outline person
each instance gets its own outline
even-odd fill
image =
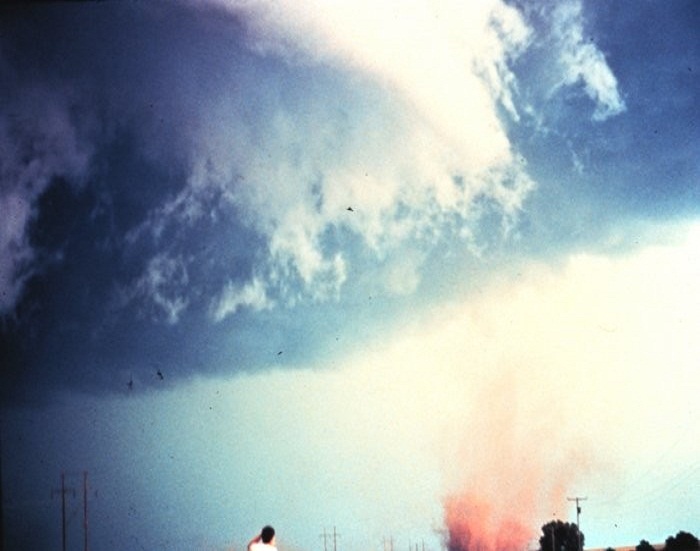
[[[250,551],[277,551],[275,543],[275,531],[273,527],[268,525],[261,530],[260,534],[255,537],[248,543],[247,550]]]

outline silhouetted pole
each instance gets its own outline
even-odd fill
[[[62,551],[66,551],[66,494],[71,491],[75,496],[75,491],[71,488],[66,488],[65,483],[65,474],[63,471],[61,474],[61,486],[60,490],[55,490],[61,494],[62,526]],[[52,497],[56,491],[52,491],[51,493]]]
[[[84,538],[84,551],[88,551],[88,508],[87,504],[88,484],[88,475],[87,471],[83,471],[83,516]]]
[[[576,508],[577,518],[576,522],[578,539],[578,545],[579,551],[582,551],[582,543],[580,525],[580,521],[579,523],[580,518],[581,508],[578,502],[587,500],[587,497],[574,497],[572,498],[567,498],[568,501],[574,501],[576,504]]]
[[[0,551],[4,551],[4,521],[3,498],[3,485],[2,462],[2,423],[0,419]]]
[[[65,494],[66,490],[65,485],[65,473],[61,472],[61,494],[62,516],[62,550],[66,551],[66,513]]]
[[[336,531],[335,525],[333,528],[333,535],[332,533],[333,541],[333,551],[337,551],[337,538],[340,537],[340,533],[339,535]],[[324,542],[324,551],[328,551],[327,546],[327,540],[330,536],[330,535],[326,533],[326,529],[324,528],[323,534],[322,534],[318,537],[322,537]]]
[[[62,471],[61,476],[61,482],[62,516],[62,550],[66,551],[66,514],[65,491],[66,493],[65,484],[65,475]]]

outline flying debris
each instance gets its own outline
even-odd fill
[[[127,387],[129,391],[133,390],[133,377],[130,377],[130,379],[127,383]]]
[[[280,350],[277,354],[278,357],[280,355],[284,352]]]

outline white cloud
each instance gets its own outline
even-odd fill
[[[230,315],[235,314],[238,309],[244,307],[257,311],[270,308],[273,304],[266,294],[265,287],[261,279],[256,277],[251,281],[242,286],[238,286],[229,281],[220,297],[215,302],[212,309],[212,316],[215,321],[220,321]]]
[[[403,295],[410,295],[416,290],[420,282],[420,268],[424,261],[423,254],[409,248],[398,253],[396,259],[390,257],[384,270],[380,277],[386,287],[392,294]]]
[[[591,42],[584,38],[581,2],[576,0],[558,4],[552,14],[554,36],[558,41],[559,62],[562,68],[562,79],[558,86],[570,86],[582,82],[586,94],[597,104],[592,118],[601,121],[622,112],[627,108],[619,92],[616,78],[606,61],[604,54]]]
[[[24,86],[0,106],[0,210],[2,217],[0,224],[0,314],[11,310],[21,295],[26,279],[32,272],[31,264],[35,255],[27,235],[29,226],[36,214],[36,201],[56,177],[65,177],[71,184],[80,185],[86,177],[92,152],[91,147],[81,135],[73,116],[77,100],[73,91],[55,85],[51,90],[37,86]]]
[[[422,2],[322,2],[311,0],[304,2],[241,2],[224,0],[219,3],[243,15],[250,29],[252,46],[264,53],[270,52],[351,69],[369,76],[396,93],[395,97],[432,127],[437,135],[459,151],[459,156],[473,168],[483,168],[508,161],[510,157],[509,143],[497,114],[498,101],[502,100],[513,111],[511,96],[513,78],[506,61],[521,50],[528,38],[529,32],[516,9],[496,0],[475,3],[453,2],[432,3]]]
[[[4,313],[12,308],[20,295],[27,275],[23,270],[32,259],[33,253],[27,241],[25,232],[32,215],[31,202],[33,198],[31,193],[27,194],[18,193],[19,190],[7,190],[3,189],[0,195],[0,210],[3,214],[0,224],[0,313]]]
[[[155,319],[164,321],[171,325],[178,322],[181,314],[189,304],[185,290],[189,279],[186,263],[181,256],[172,257],[165,253],[160,253],[149,260],[141,276],[127,289],[122,291],[122,299],[125,303],[137,300],[141,301],[140,306],[144,315],[149,315]]]
[[[465,236],[474,235],[454,225],[475,223],[475,200],[490,199],[504,220],[504,229],[511,227],[534,184],[516,160],[502,120],[504,112],[517,119],[514,96],[516,83],[508,64],[527,44],[530,33],[517,10],[497,0],[477,3],[321,2],[212,2],[236,13],[245,23],[251,48],[263,54],[281,56],[295,69],[324,71],[345,84],[334,88],[322,79],[305,83],[304,106],[282,100],[262,107],[254,126],[233,109],[229,92],[209,105],[193,157],[193,180],[220,187],[244,219],[267,239],[269,256],[255,271],[267,277],[268,292],[295,297],[295,285],[315,298],[336,296],[352,259],[337,237],[357,238],[382,262],[404,244],[421,240],[429,245],[446,231]],[[407,285],[386,280],[384,288],[404,292],[416,287],[421,274],[420,265],[414,265]],[[403,267],[383,271],[391,280]]]

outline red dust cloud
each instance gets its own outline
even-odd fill
[[[457,464],[461,467],[456,487],[465,489],[456,491],[444,499],[445,544],[447,551],[524,551],[539,537],[540,527],[565,511],[567,492],[578,476],[591,467],[590,458],[583,452],[572,428],[558,409],[545,404],[539,392],[533,392],[535,381],[510,372],[489,382],[472,404],[474,408],[473,420],[465,430],[468,434],[462,443]],[[543,377],[536,377],[538,385],[547,382]]]
[[[522,551],[527,548],[528,543],[533,537],[532,528],[511,517],[499,518],[489,504],[467,495],[449,498],[445,501],[445,521],[447,526],[446,537],[446,547],[448,551]]]

